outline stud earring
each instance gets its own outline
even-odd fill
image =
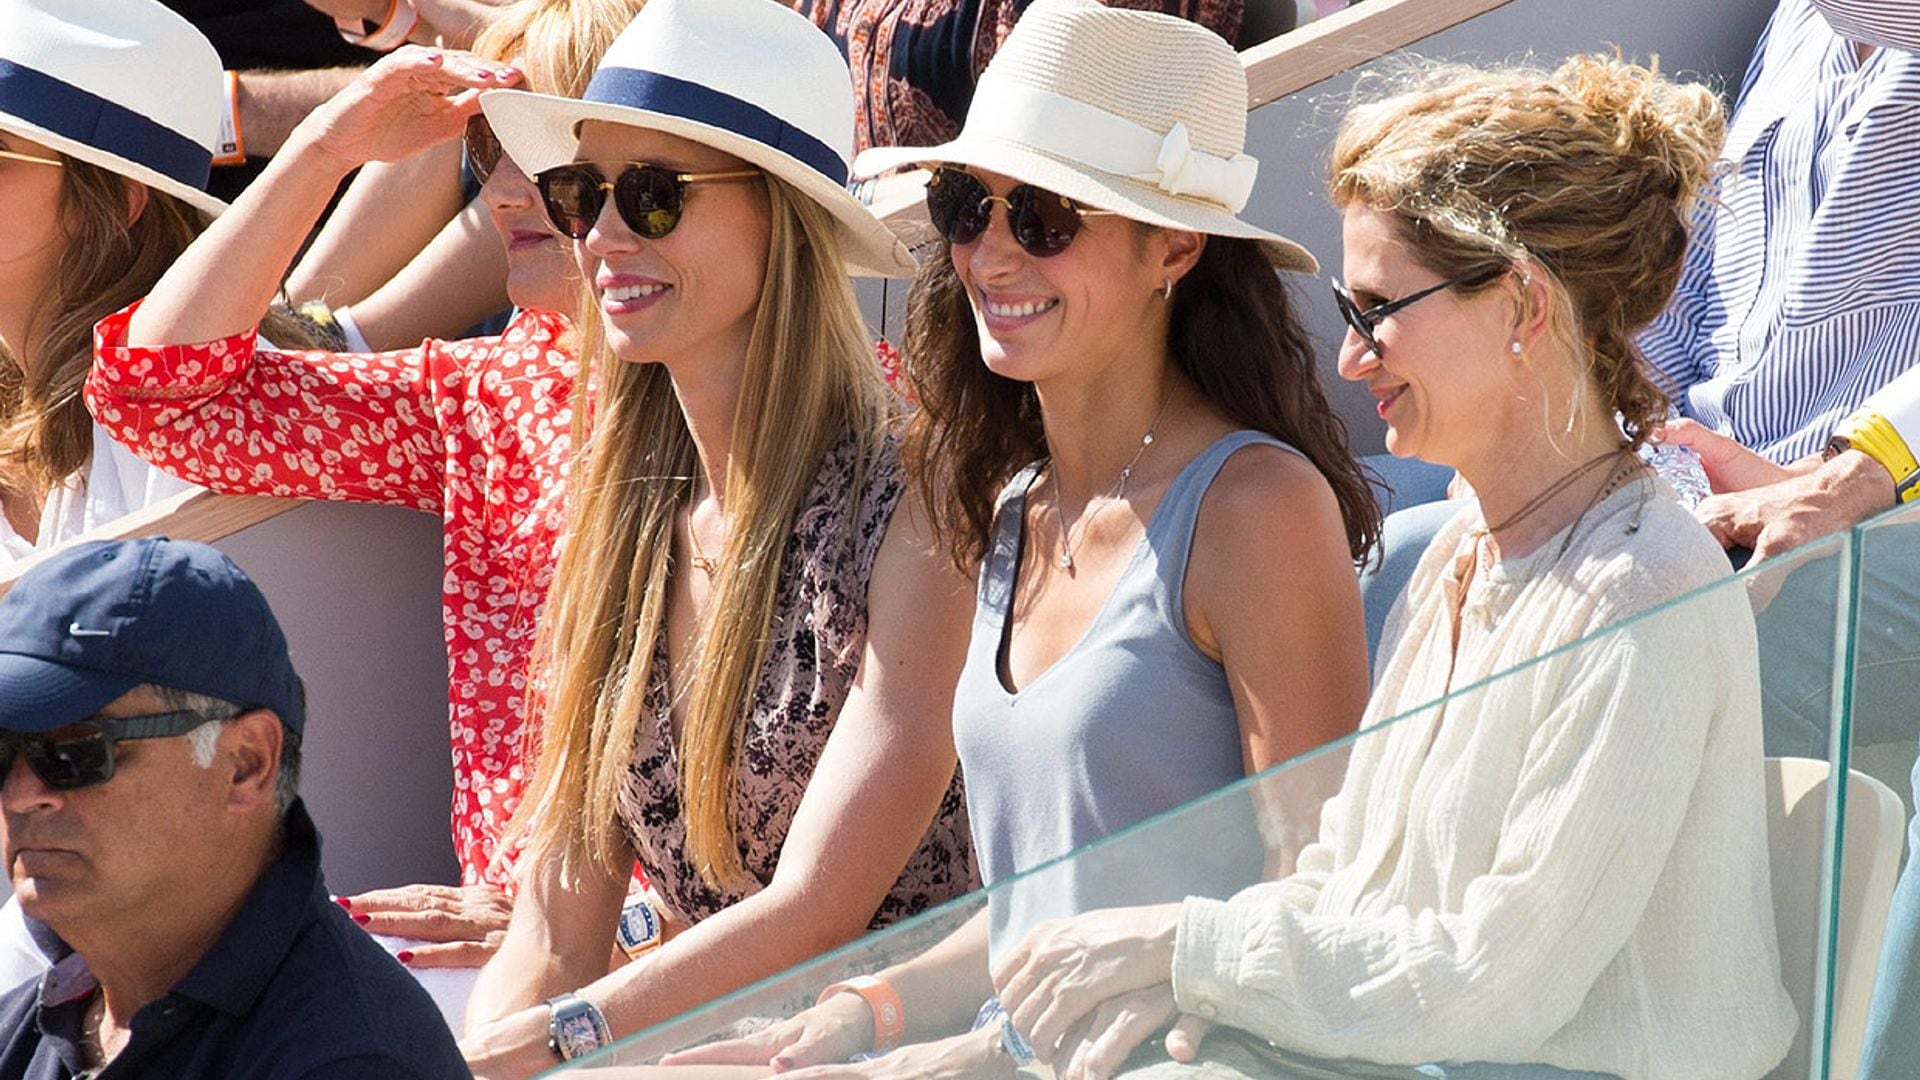
[[[1522,354],[1523,350],[1522,344],[1517,338],[1510,342],[1510,351],[1513,355],[1518,356]]]
[[[1170,277],[1163,279],[1163,286],[1154,292],[1161,299],[1166,300],[1170,299],[1173,289],[1173,283]]]

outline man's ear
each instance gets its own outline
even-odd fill
[[[124,178],[123,183],[127,201],[127,224],[129,229],[138,222],[147,207],[149,201],[150,191],[146,185],[130,178]]]
[[[225,723],[220,733],[214,769],[223,770],[223,779],[229,786],[228,804],[236,809],[251,809],[261,804],[272,804],[285,731],[276,713],[258,709],[244,713]]]

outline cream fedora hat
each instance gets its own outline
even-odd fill
[[[846,189],[853,144],[854,106],[849,69],[834,43],[806,17],[773,0],[650,0],[607,50],[581,100],[516,91],[490,91],[481,95],[482,106],[504,149],[528,176],[575,159],[581,122],[600,120],[666,132],[730,153],[783,180],[827,209],[836,219],[842,251],[854,273],[882,276],[912,276],[916,265],[904,245]]]
[[[0,0],[0,130],[44,144],[59,152],[146,184],[215,216],[227,205],[206,193],[224,105],[224,68],[213,46],[189,22],[154,0]]]
[[[1259,163],[1244,153],[1248,84],[1238,56],[1228,43],[1209,30],[1175,16],[1101,6],[1093,0],[1035,0],[982,73],[959,137],[940,146],[871,148],[855,160],[855,176],[872,176],[902,165],[949,163],[986,169],[1152,225],[1260,241],[1276,268],[1314,273],[1318,263],[1302,245],[1239,219],[1253,187]]]

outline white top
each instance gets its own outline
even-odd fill
[[[1781,979],[1769,884],[1756,634],[1745,590],[1723,586],[1434,706],[1446,685],[1458,564],[1482,520],[1471,502],[1435,538],[1388,622],[1380,676],[1364,725],[1411,713],[1388,729],[1355,740],[1344,780],[1291,877],[1249,888],[1228,901],[1185,900],[1172,976],[1179,1006],[1313,1055],[1401,1064],[1453,1061],[1535,1062],[1641,1080],[1757,1079],[1788,1052],[1797,1024]],[[1726,557],[1660,482],[1631,483],[1591,509],[1562,556],[1558,536],[1523,558],[1480,564],[1466,593],[1454,688],[1471,685],[1727,575]]]
[[[136,510],[185,491],[197,490],[196,485],[172,476],[143,461],[131,451],[117,443],[96,423],[93,427],[93,452],[89,466],[50,493],[43,511],[36,542],[28,543],[0,515],[0,567],[23,558],[37,550],[47,549]]]

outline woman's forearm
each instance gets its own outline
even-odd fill
[[[917,1042],[942,1038],[966,1029],[988,997],[994,994],[988,965],[989,911],[984,907],[955,931],[919,955],[894,964],[880,972],[900,997],[906,1025],[904,1039]]]
[[[287,279],[286,290],[295,301],[318,300],[335,307],[358,303],[375,293],[422,251],[461,208],[459,141],[453,141],[421,152],[400,162],[370,164],[363,168]]]
[[[211,341],[245,332],[258,324],[274,298],[280,280],[315,221],[324,210],[349,168],[331,160],[298,131],[239,200],[179,257],[155,285],[129,323],[125,343],[140,348]]]
[[[414,259],[368,297],[352,305],[352,317],[374,351],[406,347],[428,338],[452,338],[509,305],[505,284],[507,266],[504,247],[487,214],[476,201],[457,214]]]

